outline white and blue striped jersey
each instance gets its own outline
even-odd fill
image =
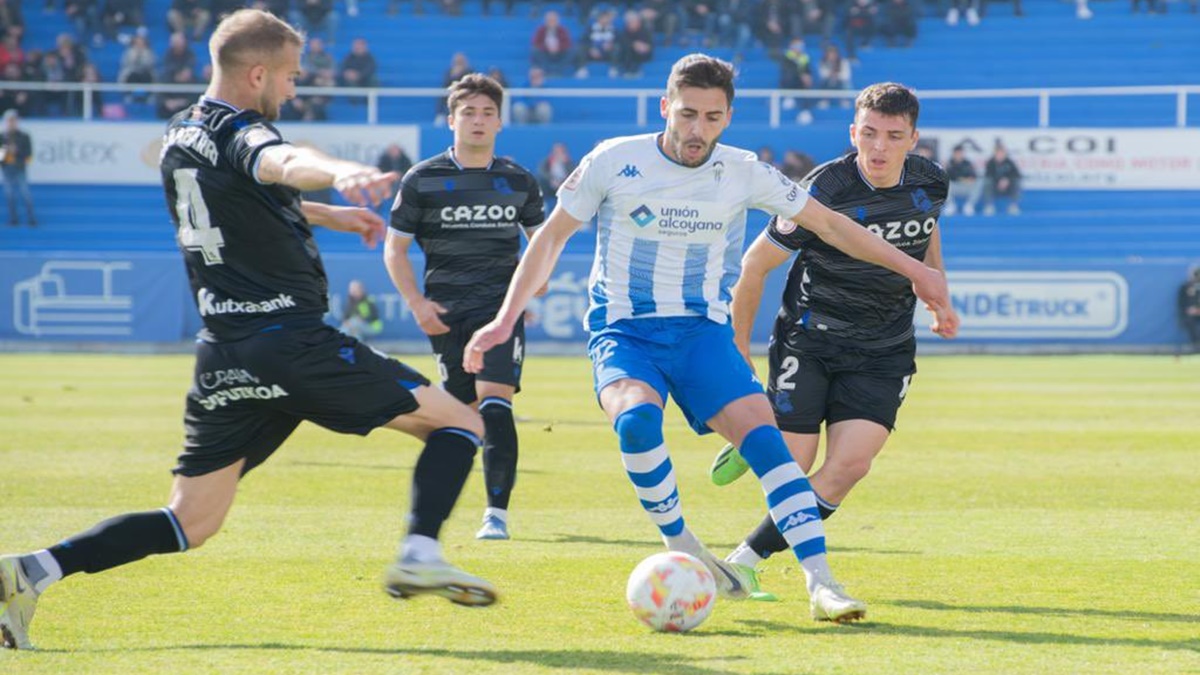
[[[659,133],[609,139],[588,154],[558,192],[561,207],[572,217],[585,222],[597,217],[597,248],[589,282],[589,309],[585,324],[593,332],[623,319],[647,317],[702,316],[722,325],[729,321],[730,289],[739,276],[748,208],[756,208],[791,219],[804,207],[808,194],[771,165],[759,161],[751,151],[718,144],[708,162],[696,168],[685,167],[668,158],[659,147]]]

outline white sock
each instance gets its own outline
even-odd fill
[[[829,566],[826,554],[822,553],[805,558],[801,563],[806,579],[806,585],[810,594],[814,591],[816,586],[820,583],[825,583],[833,581],[833,577],[832,572]]]
[[[486,520],[493,517],[498,519],[507,525],[507,510],[493,507],[486,507],[483,518]]]
[[[765,560],[760,556],[743,541],[726,559],[727,561],[755,568]]]
[[[691,531],[685,528],[677,535],[663,535],[663,540],[668,549],[672,551],[679,551],[698,557],[704,548],[703,546]]]
[[[421,535],[408,535],[402,544],[401,559],[405,562],[419,562],[423,563],[443,561],[441,546],[438,541],[429,537]]]
[[[43,593],[49,585],[63,578],[63,574],[60,565],[50,552],[46,548],[30,554],[31,556],[42,569],[44,574],[35,581],[31,578],[35,592],[39,594]],[[26,575],[29,576],[28,570],[26,568]]]

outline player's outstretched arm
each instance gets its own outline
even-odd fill
[[[438,303],[425,298],[417,286],[415,273],[407,254],[412,242],[412,237],[399,234],[389,228],[387,235],[384,251],[385,266],[393,283],[412,311],[414,317],[422,331],[429,335],[439,335],[449,332],[449,328],[439,319],[447,310]]]
[[[540,227],[532,239],[516,270],[503,303],[496,317],[490,322],[475,332],[464,351],[463,366],[468,372],[477,373],[482,367],[484,354],[493,347],[508,340],[517,321],[520,320],[529,301],[539,289],[548,282],[551,273],[568,239],[582,223],[568,214],[560,205],[556,206],[547,221]]]
[[[332,187],[355,206],[377,205],[383,200],[391,197],[393,186],[400,177],[396,172],[383,173],[374,167],[334,158],[311,148],[302,148],[285,143],[265,148],[260,155],[257,167],[257,177],[260,182],[270,184],[279,183],[304,191],[322,190]]]
[[[941,272],[945,275],[945,267],[941,249],[940,232],[940,227],[935,223],[926,252],[924,261],[926,265]],[[944,320],[935,313],[931,331],[945,339],[950,339],[956,336],[959,323],[958,317],[951,304],[947,309],[952,320]]]
[[[741,275],[732,290],[731,312],[735,345],[753,369],[749,351],[750,339],[755,317],[760,304],[767,276],[774,269],[780,266],[790,258],[791,254],[772,243],[764,231],[752,244],[743,257]]]
[[[301,207],[307,221],[330,229],[359,235],[368,248],[374,249],[382,238],[384,229],[384,222],[378,214],[366,208],[354,207],[334,206],[317,202],[303,201]]]
[[[912,281],[914,292],[934,315],[936,324],[941,331],[957,332],[958,318],[951,307],[947,283],[944,273],[910,257],[881,238],[873,234],[847,217],[828,208],[815,199],[808,199],[799,213],[790,219],[817,235],[824,241],[853,257],[882,266],[904,276]]]

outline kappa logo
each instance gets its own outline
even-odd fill
[[[618,177],[633,178],[643,177],[636,165],[630,164],[626,164],[624,168],[617,174]]]
[[[654,221],[656,217],[652,210],[643,204],[629,214],[630,218],[640,227],[644,228]]]
[[[801,511],[792,514],[782,523],[779,526],[780,531],[785,531],[804,524],[811,521],[819,520],[819,517],[806,512]]]
[[[658,513],[666,513],[676,508],[679,502],[679,498],[678,494],[672,494],[668,499],[654,506],[647,509],[647,511]]]

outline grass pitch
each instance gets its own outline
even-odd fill
[[[623,604],[624,582],[637,561],[661,548],[621,469],[614,436],[594,402],[585,359],[533,357],[517,405],[522,448],[510,543],[473,540],[485,499],[478,470],[443,535],[450,560],[495,582],[504,596],[495,608],[467,610],[430,597],[400,603],[385,597],[378,580],[400,537],[417,442],[394,432],[377,431],[364,441],[304,425],[270,461],[245,479],[225,530],[201,550],[146,560],[96,576],[79,575],[51,588],[41,600],[31,636],[40,651],[0,654],[2,673],[588,673],[716,675],[734,673],[1200,673],[1200,357],[924,357],[890,446],[827,527],[833,568],[854,594],[870,602],[869,621],[847,627],[810,622],[802,577],[793,558],[778,556],[769,562],[763,584],[784,598],[777,604],[720,601],[706,624],[686,635],[654,635],[636,622]],[[116,513],[162,506],[182,434],[181,411],[192,362],[184,356],[9,355],[0,355],[0,551],[39,549]],[[727,552],[762,516],[761,494],[751,479],[721,489],[708,484],[705,471],[721,442],[692,435],[673,408],[666,429],[690,526],[717,552]],[[433,360],[423,355],[406,360],[431,374]]]

